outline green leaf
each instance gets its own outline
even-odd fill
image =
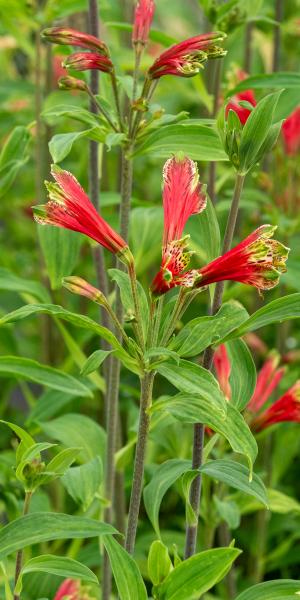
[[[47,465],[47,470],[54,473],[58,475],[63,475],[71,465],[76,459],[80,453],[81,449],[79,448],[66,448],[59,452]]]
[[[81,244],[83,237],[76,232],[61,228],[47,225],[40,225],[38,228],[39,239],[47,268],[47,273],[49,277],[52,290],[60,289],[62,286],[62,281],[63,277],[71,275],[77,263]],[[45,301],[50,302],[49,299]]]
[[[161,585],[156,587],[158,594],[159,600],[198,600],[200,596],[214,586],[218,581],[224,577],[231,565],[241,552],[240,550],[233,548],[218,548],[202,552],[188,559],[177,566],[168,576]]]
[[[82,131],[77,131],[69,133],[59,134],[54,135],[49,143],[49,150],[53,160],[56,163],[63,161],[68,155],[72,149],[74,143],[79,140],[83,138],[88,138],[100,142],[105,142],[106,132],[98,126]]]
[[[33,408],[30,412],[27,421],[28,425],[34,422],[45,421],[55,416],[65,408],[71,402],[74,397],[72,393],[66,394],[59,391],[48,389],[42,395],[37,401]]]
[[[180,359],[174,370],[174,363],[165,362],[157,366],[157,371],[164,377],[174,386],[180,391],[189,394],[197,394],[206,401],[210,401],[211,409],[224,417],[227,409],[227,403],[225,397],[220,389],[217,381],[211,373],[199,365]]]
[[[199,245],[204,255],[204,260],[207,264],[220,255],[220,231],[215,209],[209,197],[207,197],[207,204],[205,210],[195,218],[193,222],[197,230],[197,234],[192,237],[192,241]],[[186,230],[189,231],[189,225]]]
[[[161,246],[163,223],[163,212],[161,206],[149,207],[135,207],[131,212],[130,227],[130,247],[134,255],[137,274],[139,275],[147,272],[150,267],[152,267],[155,261],[159,264],[161,257]]]
[[[145,586],[137,565],[135,561],[113,537],[104,537],[103,542],[106,550],[108,554],[112,570],[116,584],[120,600],[147,600],[147,594]]]
[[[245,308],[236,301],[230,301],[223,304],[221,308],[215,316],[198,317],[188,322],[182,329],[177,336],[173,337],[169,347],[177,352],[181,357],[190,357],[199,355],[207,346],[218,342],[216,341],[224,336],[225,332],[229,333],[246,320],[249,316]]]
[[[155,402],[152,408],[152,412],[161,411],[165,411],[173,416],[180,421],[187,423],[202,423],[206,424],[218,433],[224,436],[228,441],[234,451],[247,457],[250,469],[250,475],[252,472],[252,466],[257,454],[257,444],[249,428],[241,414],[229,403],[227,403],[227,414],[223,416],[218,412],[212,404],[211,400],[197,394],[190,395],[182,393],[175,396]]]
[[[0,569],[2,572],[4,580],[5,594],[5,600],[14,600],[13,597],[10,586],[10,579],[7,573],[6,568],[3,562],[0,562]]]
[[[84,415],[70,413],[61,416],[49,422],[44,423],[40,423],[41,429],[51,438],[59,441],[68,447],[75,446],[78,448],[82,448],[80,456],[83,461],[88,461],[97,456],[104,457],[106,444],[106,433],[95,421]]]
[[[125,310],[125,320],[127,316],[130,320],[135,313],[133,301],[131,288],[130,279],[128,274],[123,272],[118,269],[109,269],[108,272],[112,280],[116,282],[120,290],[121,298],[122,303]],[[142,323],[143,331],[145,338],[148,330],[149,314],[149,307],[147,297],[143,288],[138,281],[138,293],[141,311]]]
[[[91,354],[86,361],[83,366],[80,373],[82,376],[86,376],[91,373],[97,370],[108,356],[110,355],[112,351],[97,350]]]
[[[31,359],[12,356],[0,356],[0,376],[6,376],[10,375],[14,377],[31,381],[47,387],[67,393],[72,393],[73,396],[88,397],[92,397],[93,395],[89,388],[84,385],[80,380],[55,368],[43,365]]]
[[[83,510],[87,510],[94,499],[99,492],[103,477],[103,469],[101,460],[99,456],[97,456],[85,464],[70,468],[61,479],[62,482],[67,491],[76,503],[82,506]]]
[[[263,98],[252,111],[247,121],[242,130],[239,151],[239,172],[242,174],[246,174],[251,167],[256,163],[261,154],[259,155],[262,145],[264,144],[270,129],[273,123],[274,114],[281,92],[281,90]]]
[[[297,72],[277,72],[275,73],[254,75],[240,81],[236,87],[232,89],[227,93],[227,97],[235,94],[241,91],[251,89],[279,88],[280,90],[284,88],[300,88],[300,74]]]
[[[159,540],[155,540],[151,545],[149,552],[148,559],[148,573],[151,580],[154,585],[157,585],[163,582],[164,580],[173,569],[173,565],[169,556],[168,548]]]
[[[23,577],[34,572],[38,572],[47,573],[65,578],[79,579],[85,582],[99,585],[98,579],[94,573],[85,565],[73,559],[66,557],[50,555],[42,555],[31,559],[26,563],[22,569],[15,588],[15,593],[20,594],[22,590]]]
[[[86,538],[118,533],[111,525],[96,520],[80,516],[74,516],[58,513],[37,512],[18,518],[0,529],[0,561],[16,551],[35,544],[52,540]]]
[[[249,470],[243,465],[236,462],[225,459],[218,459],[206,462],[206,463],[200,467],[200,471],[212,478],[227,484],[229,486],[240,490],[247,494],[256,498],[263,504],[268,507],[268,499],[265,487],[261,479],[255,474],[253,474],[253,478],[251,482],[249,480]]]
[[[256,368],[251,354],[247,346],[244,341],[240,339],[230,341],[225,345],[228,353],[231,365],[231,373],[229,379],[231,390],[231,397],[230,401],[240,411],[246,407],[254,392],[256,384]]]
[[[38,301],[45,302],[49,302],[50,297],[46,288],[39,283],[26,278],[22,278],[16,275],[10,271],[4,268],[0,268],[0,290],[4,291],[8,291],[17,292],[21,294],[28,294]]]
[[[145,508],[149,519],[158,537],[160,537],[159,522],[159,511],[162,500],[167,491],[175,482],[180,477],[186,472],[190,470],[192,466],[191,461],[179,459],[171,459],[166,461],[157,467],[151,480],[147,486],[145,486],[143,495]]]
[[[204,125],[200,122],[196,120],[186,120],[179,124],[169,125],[154,131],[140,142],[137,146],[133,156],[137,156],[152,153],[150,154],[160,158],[169,158],[170,155],[180,151],[187,155],[193,160],[206,161],[223,161],[227,160],[227,156],[223,150],[218,135],[214,129]]]
[[[5,195],[14,182],[20,168],[27,162],[28,158],[27,150],[30,137],[28,129],[22,126],[17,126],[12,131],[2,148],[0,156],[0,197]]]
[[[8,426],[18,437],[21,440],[22,444],[22,452],[20,455],[20,451],[17,457],[17,462],[22,458],[25,452],[35,446],[36,446],[35,440],[23,429],[17,425],[8,421],[2,420],[1,418],[0,423],[1,423]]]
[[[230,529],[235,529],[239,526],[241,518],[240,512],[238,506],[234,501],[228,500],[220,500],[219,496],[213,495],[213,501],[215,505],[217,511],[222,521],[225,521],[228,525]]]
[[[0,326],[4,324],[17,321],[21,319],[29,317],[36,314],[48,314],[66,321],[69,322],[75,326],[91,331],[107,341],[116,350],[115,354],[128,369],[138,374],[140,373],[139,367],[136,361],[126,352],[113,334],[107,328],[103,327],[91,319],[89,317],[68,311],[59,305],[47,304],[31,304],[22,307],[6,315],[0,319]]]
[[[57,125],[58,119],[65,118],[70,118],[82,123],[88,126],[92,127],[99,126],[99,122],[97,117],[89,111],[81,107],[74,105],[56,104],[46,109],[40,114],[43,118],[49,125],[53,126]],[[59,93],[61,96],[61,91]]]
[[[300,582],[295,580],[286,580],[276,580],[264,582],[256,585],[246,590],[239,594],[236,600],[288,600],[295,597],[300,594]]]
[[[300,504],[297,500],[278,490],[272,489],[268,489],[268,493],[270,508],[271,512],[282,514],[296,513],[300,514]]]
[[[277,323],[296,318],[300,318],[300,293],[295,293],[277,299],[267,304],[257,311],[235,330],[218,342],[218,343],[223,343],[229,339],[240,337],[249,331],[252,331],[273,323]]]

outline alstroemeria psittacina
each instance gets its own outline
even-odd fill
[[[151,285],[151,290],[154,295],[160,295],[177,285],[183,285],[188,287],[194,283],[190,281],[189,274],[183,272],[189,263],[191,253],[186,250],[188,235],[182,238],[183,230],[188,219],[191,215],[199,213],[206,207],[206,200],[205,187],[200,182],[196,163],[187,157],[181,158],[173,157],[164,164],[163,177],[164,182],[163,189],[164,228],[161,266]]]
[[[227,35],[220,32],[213,32],[200,35],[190,38],[172,46],[162,53],[155,61],[148,71],[148,75],[150,79],[157,79],[165,75],[172,75],[184,77],[190,77],[198,74],[204,62],[208,59],[223,57],[227,52],[221,47],[216,45],[217,42],[223,42]]]
[[[57,592],[53,600],[97,600],[91,596],[87,588],[82,588],[79,580],[67,579],[62,583]]]
[[[70,28],[58,27],[54,27],[43,30],[42,35],[43,38],[52,43],[55,43],[61,45],[70,45],[84,48],[90,50],[96,51],[103,55],[108,55],[108,49],[105,43],[96,37],[92,35],[75,30]]]
[[[140,44],[144,46],[147,43],[149,34],[150,27],[152,22],[155,10],[155,5],[154,0],[138,0],[135,10],[134,21],[132,36],[132,41],[133,45]]]
[[[127,265],[132,263],[133,259],[130,251],[126,243],[117,232],[113,230],[110,226],[98,213],[75,177],[70,173],[61,169],[56,165],[52,165],[51,172],[56,182],[46,182],[46,186],[49,194],[49,200],[47,204],[37,206],[33,208],[35,220],[40,224],[45,225],[52,225],[79,232],[89,237],[94,240],[114,254],[118,255],[119,259]]]
[[[258,432],[274,424],[281,422],[300,422],[300,379],[286,392],[277,400],[271,404],[264,410],[263,409],[280,383],[285,371],[284,367],[278,367],[279,363],[279,357],[277,353],[272,352],[267,359],[258,374],[255,390],[246,408],[248,415],[249,425],[252,430]],[[231,368],[230,362],[225,345],[221,345],[216,351],[214,357],[214,366],[219,384],[224,394],[230,399],[231,394],[230,385],[226,379]],[[228,392],[228,384],[229,386],[229,395]]]

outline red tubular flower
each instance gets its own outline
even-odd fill
[[[61,27],[46,28],[42,33],[42,37],[48,41],[54,43],[62,45],[70,45],[85,48],[90,50],[94,50],[103,55],[108,55],[108,49],[105,43],[97,38],[95,36],[80,32],[76,30],[68,28],[68,29]]]
[[[230,110],[233,110],[237,115],[242,125],[244,125],[251,113],[251,109],[245,107],[240,105],[240,102],[246,102],[250,104],[254,107],[257,105],[253,90],[249,89],[240,92],[233,96],[228,103],[226,107],[225,112],[226,118]],[[238,70],[236,77],[239,82],[247,78],[248,75],[242,70]]]
[[[215,45],[215,43],[224,41],[226,35],[219,32],[215,32],[196,36],[186,40],[169,48],[158,57],[150,68],[148,72],[150,79],[156,79],[166,75],[171,75],[189,77],[196,75],[200,70],[202,63],[211,58],[217,58],[225,55],[226,53],[223,48]]]
[[[132,37],[132,43],[145,45],[147,43],[149,34],[150,27],[152,22],[155,10],[155,5],[154,0],[138,0],[135,10],[134,23]]]
[[[202,287],[218,281],[232,280],[253,286],[261,290],[265,290],[273,288],[278,283],[281,272],[285,272],[286,268],[285,263],[288,257],[289,249],[276,240],[271,239],[276,228],[270,225],[263,225],[257,229],[238,245],[223,255],[219,257],[198,271],[190,272],[190,277],[194,272],[194,277],[195,287]]]
[[[74,53],[67,58],[63,64],[64,67],[68,69],[73,69],[78,71],[93,70],[98,70],[103,72],[110,73],[113,71],[113,65],[111,61],[108,56],[104,56],[97,53],[87,52],[78,52]]]
[[[298,106],[285,121],[282,127],[282,132],[286,154],[292,156],[297,154],[300,150],[300,106]]]
[[[81,582],[70,579],[66,579],[59,588],[54,598],[54,600],[80,600],[80,583]]]
[[[74,176],[68,172],[61,169],[56,165],[52,165],[51,171],[56,183],[50,182],[46,182],[46,186],[49,194],[49,200],[47,204],[34,207],[34,218],[38,223],[53,225],[80,232],[94,240],[106,248],[111,252],[118,255],[120,259],[127,264],[132,263],[132,256],[126,243],[97,212],[90,200]]]
[[[274,352],[268,358],[259,372],[257,379],[256,387],[254,393],[247,406],[247,410],[253,413],[257,413],[271,396],[273,392],[278,386],[283,376],[285,371],[284,367],[277,369],[279,362],[279,358],[278,354]]]
[[[230,375],[231,371],[231,364],[224,344],[221,344],[217,349],[214,354],[213,360],[216,373],[219,384],[222,391],[227,399],[230,400],[231,396],[231,388],[229,380]]]
[[[258,432],[268,427],[280,422],[296,422],[300,423],[300,380],[298,380],[284,395],[271,405],[262,413],[251,422],[251,427],[254,431]]]
[[[163,190],[164,224],[162,259],[161,267],[151,285],[151,290],[154,295],[163,294],[176,285],[182,285],[189,287],[194,284],[190,280],[189,274],[182,273],[188,264],[191,252],[185,251],[186,247],[187,236],[181,238],[186,222],[190,216],[201,212],[206,207],[206,198],[205,189],[199,181],[198,169],[195,162],[186,157],[182,158],[173,157],[166,162],[163,171],[164,186]]]

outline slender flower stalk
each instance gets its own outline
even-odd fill
[[[128,552],[132,554],[134,550],[138,519],[142,492],[144,471],[144,467],[148,435],[150,424],[150,419],[149,410],[152,400],[152,392],[154,377],[154,373],[146,373],[141,382],[140,413],[138,434],[134,465],[134,469],[129,509],[127,530],[126,534],[125,547]]]
[[[231,246],[237,219],[239,203],[244,182],[245,176],[237,174],[236,182],[231,207],[228,218],[223,244],[223,253],[228,252]],[[194,425],[194,439],[193,446],[192,469],[198,469],[202,465],[204,440],[204,426],[201,422]],[[199,513],[201,494],[202,477],[200,473],[194,480],[191,486],[190,501],[193,511],[197,516]],[[198,524],[194,525],[187,525],[186,532],[185,558],[192,556],[196,550],[196,542],[197,538]],[[216,285],[212,306],[212,314],[214,314],[221,308],[224,288],[224,281],[219,281]],[[209,346],[204,353],[203,362],[203,367],[211,371],[214,352]]]
[[[23,550],[19,550],[16,557],[15,572],[14,582],[17,583],[19,576],[21,572],[23,559]],[[29,511],[32,496],[32,492],[28,491],[25,493],[25,497],[23,509],[23,516],[27,515]],[[20,600],[20,595],[18,594],[14,594],[14,600]]]

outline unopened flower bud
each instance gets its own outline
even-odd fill
[[[74,90],[87,91],[88,87],[85,81],[69,76],[65,76],[67,77],[61,77],[58,81],[58,87],[62,90]]]
[[[107,301],[104,295],[101,291],[90,284],[82,278],[75,276],[69,276],[62,279],[62,285],[71,292],[86,297],[94,302],[102,305],[106,305]]]
[[[104,72],[111,73],[113,70],[113,65],[111,61],[107,56],[103,56],[97,53],[87,52],[79,52],[71,55],[67,58],[63,65],[64,67],[68,69],[70,68],[78,71],[93,70],[98,70]]]
[[[73,29],[69,29],[61,27],[46,28],[42,33],[42,37],[48,41],[54,43],[62,45],[69,45],[81,47],[91,50],[94,50],[103,55],[108,55],[108,49],[105,43],[94,36]]]

